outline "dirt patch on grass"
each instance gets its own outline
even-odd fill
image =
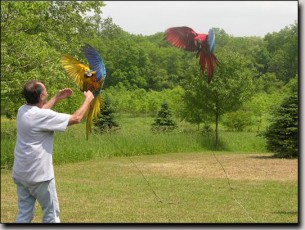
[[[224,168],[229,178],[234,180],[258,180],[293,181],[297,181],[298,171],[298,164],[296,159],[280,159],[272,158],[268,155],[241,154],[237,155],[219,155],[215,154],[216,158],[212,155],[201,155],[191,156],[189,159],[186,157],[182,159],[177,159],[169,161],[167,160],[162,160],[162,162],[145,163],[135,162],[140,169],[146,172],[157,173],[168,176],[179,176],[187,178],[226,178],[226,175],[223,169]]]

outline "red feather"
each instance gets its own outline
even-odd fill
[[[194,38],[198,35],[195,31],[188,27],[173,27],[168,29],[167,29],[165,33],[165,40],[166,40],[175,47],[184,49],[188,51],[194,51],[198,50],[194,43]]]
[[[202,52],[200,52],[199,62],[201,69],[202,72],[204,72],[206,63],[206,57],[204,53]]]

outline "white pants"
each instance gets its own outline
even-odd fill
[[[42,223],[60,223],[59,214],[60,213],[59,206],[54,179],[48,181],[36,183],[29,183],[22,181],[16,180],[18,179],[13,178],[17,186],[18,204],[18,214],[16,220],[17,223],[30,223],[34,217],[35,205],[36,199],[41,207],[43,212],[43,216]]]

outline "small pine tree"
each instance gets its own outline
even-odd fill
[[[292,88],[290,95],[284,99],[282,103],[274,112],[273,121],[267,129],[265,133],[265,136],[267,140],[267,150],[277,153],[274,155],[278,157],[289,158],[298,157],[298,94],[298,90],[297,83],[295,83]]]
[[[171,131],[177,128],[177,124],[176,123],[172,118],[172,114],[167,103],[162,103],[161,106],[161,108],[159,112],[152,125],[152,130],[155,131]]]
[[[103,102],[100,110],[100,114],[94,121],[95,131],[99,133],[105,133],[111,131],[117,130],[119,127],[118,123],[115,121],[114,116],[114,110],[111,105],[111,103],[109,97],[106,96]]]

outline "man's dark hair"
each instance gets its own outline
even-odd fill
[[[23,90],[23,94],[28,104],[37,104],[39,101],[40,94],[41,94],[43,90],[42,86],[40,82],[36,80],[30,80],[24,85]]]

